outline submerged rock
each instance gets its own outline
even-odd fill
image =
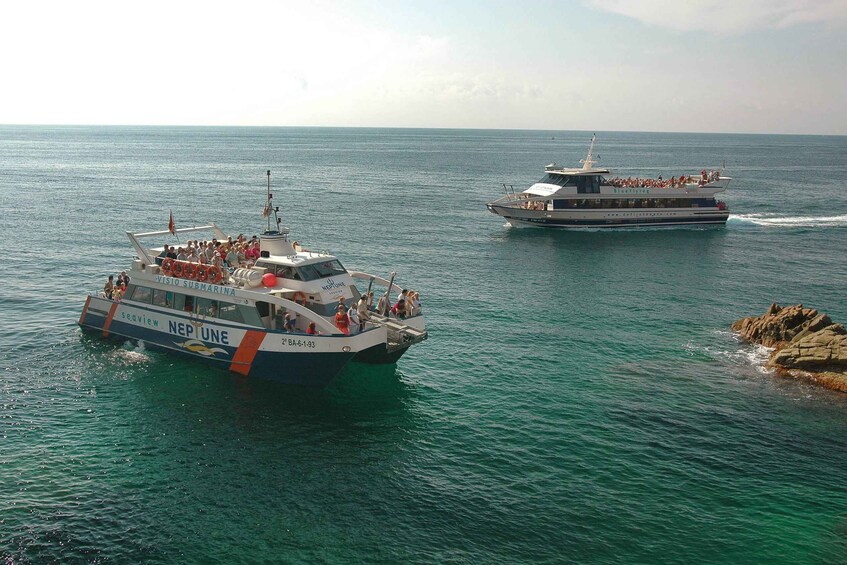
[[[800,304],[783,308],[774,303],[763,316],[743,318],[732,324],[732,330],[740,334],[747,341],[775,348],[767,364],[784,374],[808,380],[836,390],[847,392],[847,332],[843,324],[833,323],[829,316],[814,309],[805,308]]]

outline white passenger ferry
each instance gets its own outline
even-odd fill
[[[587,158],[580,161],[583,167],[570,169],[551,164],[545,167],[545,177],[520,193],[506,189],[506,195],[486,204],[489,211],[503,217],[513,226],[533,226],[563,228],[599,228],[715,224],[724,225],[730,213],[725,203],[716,199],[715,195],[725,190],[731,179],[715,171],[703,171],[695,175],[683,175],[669,179],[611,178],[609,169],[594,168],[593,146],[596,138],[592,137]]]
[[[159,349],[186,355],[244,375],[264,377],[287,383],[322,386],[328,384],[351,361],[381,364],[395,363],[411,346],[427,338],[424,320],[419,308],[408,317],[372,312],[362,331],[353,323],[348,332],[336,325],[335,317],[341,302],[346,309],[355,304],[363,293],[381,290],[390,297],[402,290],[394,282],[394,273],[388,279],[358,271],[348,271],[333,254],[310,252],[289,241],[289,229],[281,227],[270,191],[270,174],[268,170],[267,230],[260,237],[260,255],[253,266],[230,271],[214,266],[164,257],[163,247],[148,247],[142,243],[145,239],[204,232],[223,242],[228,236],[213,223],[195,227],[140,233],[127,232],[136,256],[128,273],[130,280],[122,297],[107,297],[104,291],[88,295],[78,325],[107,337],[136,340]],[[288,332],[282,321],[289,321]],[[271,215],[277,222],[271,226]]]

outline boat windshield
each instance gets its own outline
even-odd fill
[[[307,281],[339,275],[347,273],[346,270],[337,259],[333,259],[319,263],[299,266],[297,269],[303,280]]]
[[[557,185],[563,187],[572,184],[572,178],[562,175],[556,174],[552,174],[548,173],[541,179],[537,182],[541,183]]]

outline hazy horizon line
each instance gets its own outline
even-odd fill
[[[382,130],[391,129],[398,130],[471,131],[521,131],[595,133],[593,132],[613,133],[689,134],[708,135],[746,135],[779,136],[832,137],[846,137],[847,133],[802,133],[780,132],[722,131],[680,131],[658,130],[615,130],[593,129],[569,129],[555,128],[551,129],[527,128],[495,128],[473,127],[401,126],[361,126],[339,125],[287,125],[203,124],[110,124],[58,123],[53,124],[27,123],[1,123],[0,127],[93,127],[116,128],[194,128],[201,129],[205,128],[256,129],[339,129]]]

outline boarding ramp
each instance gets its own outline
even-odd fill
[[[386,347],[388,353],[403,349],[427,339],[429,333],[403,324],[403,320],[391,318],[374,313],[370,313],[370,321],[374,326],[381,327],[385,327],[387,331],[387,340]]]

